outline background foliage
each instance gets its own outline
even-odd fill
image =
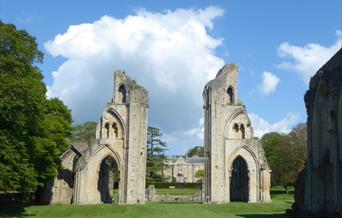
[[[95,137],[97,122],[93,121],[89,121],[82,124],[79,124],[72,127],[72,134],[70,138],[71,142],[85,143],[89,145],[90,145],[94,142],[95,138]]]
[[[264,148],[266,157],[272,171],[271,179],[272,181],[272,185],[280,185],[284,186],[287,191],[287,186],[293,185],[296,179],[299,172],[304,168],[307,157],[307,131],[306,124],[300,124],[295,126],[292,131],[288,134],[281,134],[274,132],[265,134],[262,138],[261,142]]]
[[[204,147],[202,146],[196,146],[190,149],[189,150],[186,155],[189,157],[193,157],[196,156],[200,157],[204,157]]]

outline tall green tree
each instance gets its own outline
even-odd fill
[[[308,149],[307,142],[307,126],[305,123],[301,123],[297,125],[296,125],[292,130],[287,136],[288,142],[291,143],[294,149],[294,155],[296,155],[297,164],[299,169],[301,170],[305,165],[306,160],[307,162],[307,147]]]
[[[47,99],[46,94],[46,87],[43,81],[43,77],[40,71],[36,65],[43,63],[43,54],[38,50],[35,38],[31,36],[24,30],[17,30],[15,26],[10,24],[6,24],[0,21],[0,131],[0,191],[18,191],[28,193],[34,191],[56,175],[57,171],[60,166],[59,155],[65,151],[68,143],[66,139],[70,134],[72,118],[69,110],[59,99]]]
[[[288,134],[281,134],[274,132],[265,134],[262,138],[261,142],[264,148],[266,157],[270,166],[272,170],[272,185],[280,185],[284,186],[285,190],[288,191],[288,186],[293,185],[299,172],[303,169],[306,158],[306,124],[301,124],[293,128],[294,129]]]
[[[152,127],[148,127],[147,138],[147,168],[146,170],[147,182],[163,182],[167,180],[165,179],[163,175],[164,163],[166,159],[165,151],[167,150],[167,146],[166,144],[162,139],[162,133],[158,128]]]
[[[90,145],[94,142],[95,138],[97,122],[93,121],[89,121],[82,124],[79,124],[72,127],[72,134],[70,138],[71,142],[78,142],[85,143],[89,145]]]
[[[32,155],[31,159],[35,164],[35,168],[38,173],[38,181],[42,184],[52,179],[57,175],[57,171],[60,167],[60,155],[68,148],[69,142],[67,138],[71,136],[71,127],[72,119],[70,111],[63,103],[62,101],[57,98],[53,98],[51,99],[47,99],[43,106],[44,114],[42,117],[40,122],[37,127],[37,135],[32,135],[33,143],[33,148],[31,151]]]

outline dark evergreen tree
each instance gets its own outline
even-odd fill
[[[147,172],[146,178],[147,176],[147,182],[163,182],[166,180],[163,175],[163,169],[165,169],[164,163],[166,159],[165,151],[167,150],[167,146],[166,144],[162,139],[162,133],[158,128],[152,127],[148,127],[147,140]]]

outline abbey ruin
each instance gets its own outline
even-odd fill
[[[204,106],[204,128],[205,176],[205,201],[208,203],[227,203],[233,201],[258,202],[270,202],[270,169],[266,160],[263,149],[259,140],[253,136],[253,130],[245,106],[238,96],[238,67],[234,64],[227,64],[218,72],[216,78],[208,82],[205,87],[203,92]]]
[[[58,204],[89,204],[110,203],[114,202],[113,189],[117,187],[119,197],[116,203],[123,204],[141,204],[145,202],[145,188],[147,141],[147,124],[148,96],[147,92],[143,87],[138,85],[123,72],[117,71],[114,76],[114,95],[112,100],[104,109],[96,130],[96,140],[87,146],[73,145],[61,156],[62,167],[57,178],[48,185],[49,189],[43,197],[45,203]],[[238,89],[237,85],[238,67],[233,64],[227,64],[219,71],[215,79],[209,82],[204,88],[205,130],[204,145],[205,159],[205,194],[204,201],[208,203],[226,203],[232,201],[259,202],[270,202],[270,169],[265,158],[263,149],[258,139],[253,136],[253,130],[244,105],[238,97]]]
[[[308,160],[305,168],[300,174],[297,181],[296,188],[295,204],[292,206],[297,217],[342,217],[342,114],[342,48],[311,78],[310,87],[305,96],[305,101],[308,118],[307,122],[308,130]]]
[[[141,204],[145,202],[145,184],[147,129],[148,93],[143,87],[138,85],[123,72],[117,71],[114,76],[114,95],[112,100],[104,109],[101,117],[96,129],[96,141],[88,147],[71,146],[61,157],[63,169],[59,173],[58,177],[52,182],[50,191],[45,193],[44,200],[45,203],[58,204],[88,204],[113,203],[113,183],[118,183],[119,204]]]

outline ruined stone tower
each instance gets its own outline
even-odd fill
[[[238,77],[238,67],[234,64],[227,64],[218,72],[216,78],[208,82],[203,90],[205,127],[204,134],[205,160],[205,201],[208,203],[226,203],[232,201],[259,202],[270,202],[270,170],[265,157],[263,149],[258,139],[253,136],[253,131],[250,120],[247,114],[244,104],[239,100],[237,79]]]
[[[117,173],[117,179],[119,190],[119,204],[140,204],[145,202],[145,187],[147,128],[148,94],[146,90],[128,77],[124,72],[116,71],[114,77],[114,93],[112,101],[104,108],[102,115],[96,129],[96,139],[94,143],[89,146],[83,147],[73,146],[61,156],[63,169],[53,183],[51,193],[53,194],[47,203],[70,204],[68,203],[83,204],[111,203],[113,200],[113,194],[114,174]]]

